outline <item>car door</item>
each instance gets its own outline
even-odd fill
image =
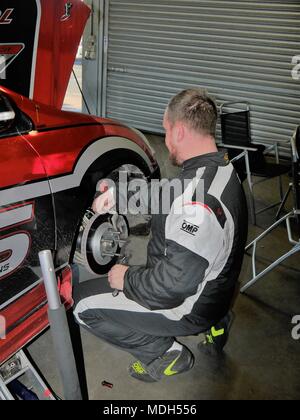
[[[22,135],[29,132],[31,128],[31,121],[17,109],[11,105],[7,97],[0,95],[0,310],[30,290],[40,281],[41,275],[38,256],[39,251],[46,249],[55,249],[55,225],[51,191],[45,170],[38,154]],[[7,117],[11,112],[14,116],[8,123],[1,120],[5,110]]]

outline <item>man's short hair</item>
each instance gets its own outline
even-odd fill
[[[175,96],[170,102],[167,109],[167,116],[172,127],[175,123],[180,121],[184,123],[190,128],[203,135],[211,135],[215,138],[218,115],[218,110],[215,101],[210,97],[208,95],[204,89],[196,88],[185,90]]]

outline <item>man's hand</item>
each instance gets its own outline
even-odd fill
[[[129,268],[128,266],[120,265],[115,265],[110,271],[108,275],[108,280],[110,285],[112,289],[116,289],[120,291],[123,291],[124,287],[124,281],[125,275]]]
[[[100,183],[99,190],[102,194],[99,197],[94,200],[92,207],[93,211],[98,214],[106,214],[110,212],[115,206],[115,201],[114,197],[113,188],[109,189],[109,185],[108,182],[104,181]]]

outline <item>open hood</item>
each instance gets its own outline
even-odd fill
[[[80,0],[21,0],[1,0],[0,7],[0,84],[20,94],[45,104],[54,106],[60,109],[63,103],[78,48],[87,20],[90,14],[90,8]]]

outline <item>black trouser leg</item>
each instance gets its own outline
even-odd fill
[[[140,333],[121,324],[119,324],[110,319],[105,319],[100,310],[88,310],[78,315],[80,319],[84,324],[83,326],[94,335],[108,343],[131,354],[136,358],[146,364],[149,363],[164,353],[172,346],[174,339],[170,337],[158,337]]]
[[[207,322],[204,321],[202,328],[185,320],[174,321],[166,317],[162,311],[152,311],[126,298],[124,294],[120,293],[117,297],[112,297],[112,291],[106,279],[97,279],[77,285],[74,291],[74,297],[76,304],[74,312],[75,317],[79,323],[93,334],[109,343],[130,353],[144,363],[148,364],[155,359],[163,355],[174,343],[175,337],[182,336],[196,335],[207,330]]]
[[[129,312],[124,313],[119,310],[101,308],[109,301],[112,307],[124,296],[120,295],[117,299],[112,297],[112,291],[104,280],[97,280],[81,284],[77,286],[74,292],[76,303],[74,312],[75,318],[78,323],[94,335],[119,348],[130,353],[145,364],[149,363],[164,353],[172,346],[174,339],[172,336],[158,336],[143,331],[143,328],[137,329],[135,327],[136,321],[139,316],[139,313]],[[127,322],[121,322],[125,315]]]

